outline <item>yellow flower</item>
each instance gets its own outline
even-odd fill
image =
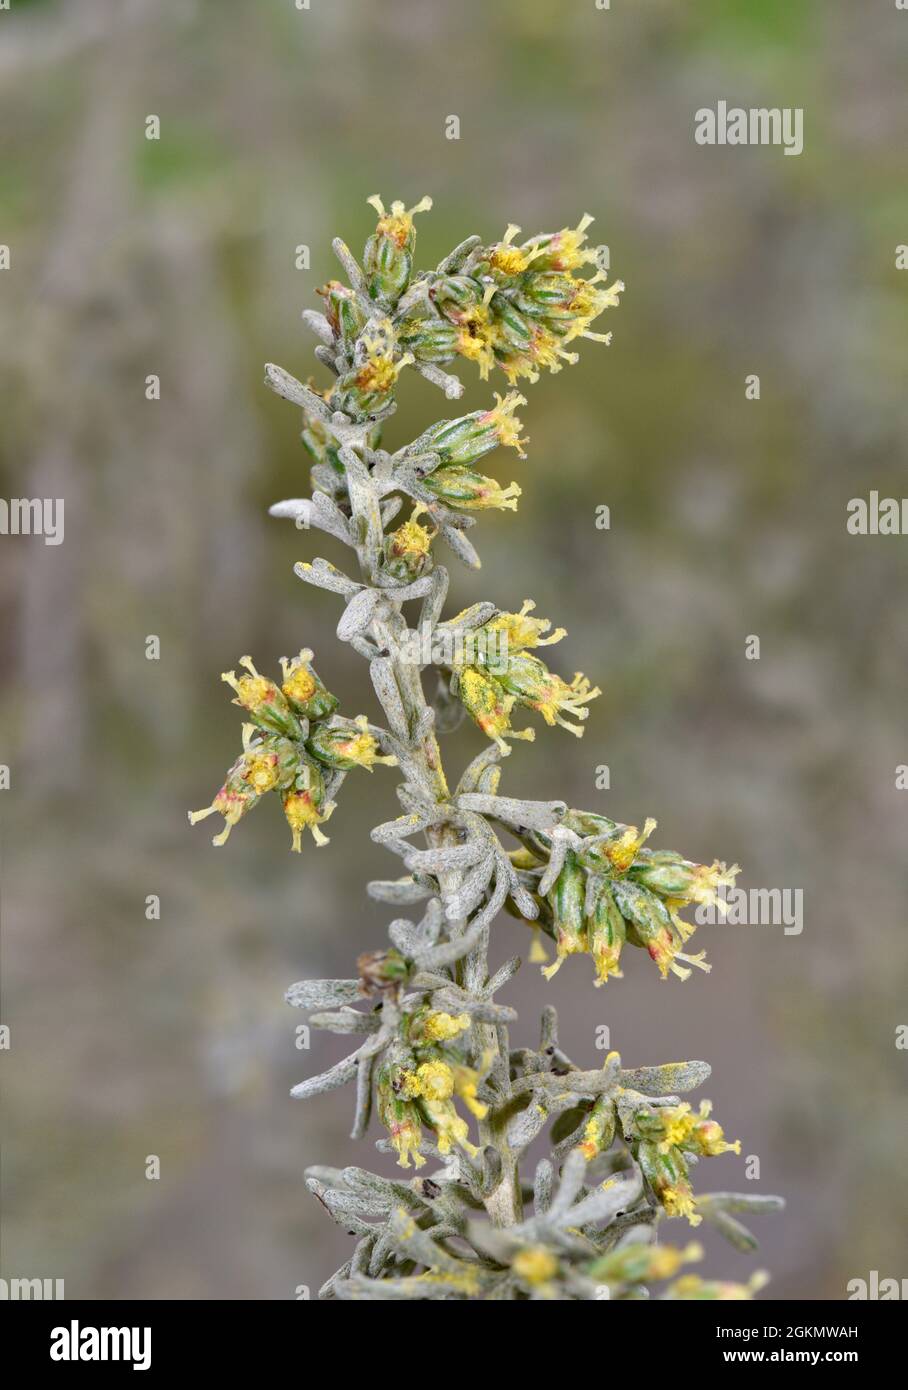
[[[321,847],[328,843],[328,838],[319,830],[319,825],[328,820],[334,809],[334,803],[328,803],[320,808],[313,790],[289,790],[284,794],[283,801],[284,813],[292,832],[292,851],[301,852],[301,836],[303,829],[309,829],[317,845]]]
[[[703,1217],[695,1213],[695,1199],[689,1185],[678,1183],[676,1186],[668,1185],[660,1189],[658,1194],[662,1205],[668,1217],[686,1217],[693,1228],[701,1224]]]
[[[416,1076],[419,1087],[418,1094],[426,1100],[436,1102],[450,1099],[454,1092],[454,1075],[450,1066],[442,1061],[423,1062],[417,1069]]]
[[[513,277],[526,271],[534,259],[542,253],[540,248],[525,250],[512,245],[513,239],[522,229],[515,224],[509,224],[502,240],[491,251],[489,262],[492,268],[509,277]]]
[[[401,1119],[391,1122],[389,1129],[390,1140],[398,1154],[398,1166],[409,1169],[411,1155],[417,1168],[424,1167],[426,1160],[419,1151],[423,1133],[418,1123],[408,1115]]]
[[[519,405],[526,405],[526,398],[517,392],[510,392],[504,397],[495,392],[496,406],[481,417],[480,424],[492,426],[496,432],[499,444],[506,447],[514,447],[522,459],[526,457],[524,447],[529,439],[520,437],[522,423],[513,413]]]
[[[565,712],[572,714],[578,719],[585,720],[588,714],[586,704],[601,694],[600,687],[591,687],[589,679],[578,671],[569,684],[554,673],[548,673],[548,678],[533,698],[526,698],[520,701],[531,708],[536,709],[550,726],[559,725],[578,737],[582,736],[583,728],[568,721],[564,716]]]
[[[461,701],[478,726],[503,749],[508,749],[504,736],[532,741],[534,737],[534,730],[513,731],[510,726],[510,715],[516,699],[504,693],[496,682],[477,669],[470,667],[459,673],[459,693]]]
[[[432,209],[433,203],[431,197],[425,196],[408,211],[402,201],[396,200],[392,202],[390,212],[386,212],[380,194],[369,196],[366,201],[379,215],[376,232],[394,241],[398,246],[403,247],[407,244],[413,229],[413,218],[415,214]]]
[[[697,1123],[697,1117],[692,1113],[690,1104],[682,1103],[676,1106],[659,1109],[658,1118],[662,1128],[662,1138],[658,1145],[659,1151],[665,1154],[672,1147],[679,1146],[689,1139]]]
[[[511,1262],[511,1267],[515,1275],[525,1284],[535,1287],[549,1283],[558,1274],[559,1264],[557,1258],[552,1252],[541,1246],[529,1246],[515,1254]]]
[[[559,628],[547,636],[543,636],[551,626],[550,620],[528,617],[536,606],[534,601],[525,599],[519,613],[502,612],[485,625],[485,630],[503,631],[507,634],[508,650],[518,651],[523,649],[554,644],[567,635],[565,629]]]
[[[440,1011],[432,1011],[426,1017],[422,1026],[423,1038],[429,1042],[440,1042],[447,1041],[455,1037],[470,1026],[470,1014],[464,1013],[456,1016]]]
[[[258,795],[262,795],[274,788],[279,780],[279,761],[277,755],[273,753],[253,755],[247,763],[244,774],[244,778]]]
[[[478,1099],[478,1090],[479,1076],[474,1069],[455,1063],[452,1068],[454,1074],[455,1090],[473,1116],[480,1120],[485,1118],[489,1109],[488,1105]]]
[[[657,827],[657,821],[649,816],[645,821],[642,832],[635,826],[628,826],[617,839],[607,843],[604,847],[604,852],[612,867],[619,873],[626,872],[634,862],[641,847]]]
[[[290,661],[282,657],[281,662],[283,679],[281,688],[284,695],[303,705],[310,699],[317,689],[317,682],[308,665],[314,653],[309,649],[303,649],[297,657]]]

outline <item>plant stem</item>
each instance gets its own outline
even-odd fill
[[[517,1162],[507,1143],[506,1130],[510,1097],[507,1031],[478,1021],[471,1026],[473,1055],[497,1080],[497,1096],[486,1117],[478,1123],[482,1145],[494,1147],[501,1161],[501,1179],[485,1199],[488,1216],[498,1226],[514,1224],[522,1219],[521,1193]],[[428,708],[419,666],[401,655],[401,639],[409,631],[401,602],[388,593],[386,614],[373,620],[370,631],[374,641],[388,656],[410,731],[416,729]],[[431,729],[412,750],[412,756],[425,775],[426,782],[439,805],[451,799],[435,729]],[[489,979],[487,937],[470,955],[462,985],[474,995]],[[362,527],[363,539],[356,549],[362,578],[368,585],[377,571],[380,555],[375,552],[376,542],[366,525]],[[448,870],[438,874],[441,901],[444,908],[461,883],[461,870]],[[427,842],[435,848],[451,842],[456,833],[452,827],[437,827],[426,831]],[[448,934],[455,938],[467,928],[468,920],[448,920]],[[370,506],[378,509],[378,493],[376,488]]]

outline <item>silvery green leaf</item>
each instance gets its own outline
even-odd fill
[[[456,992],[452,989],[440,988],[433,999],[433,1006],[454,1013],[466,1012],[477,1022],[493,1024],[503,1024],[515,1022],[519,1018],[515,1009]]]
[[[477,928],[472,926],[459,937],[452,941],[442,943],[419,952],[415,959],[420,969],[432,971],[461,959],[474,949],[484,932],[481,925]]]
[[[598,1188],[575,1205],[569,1213],[570,1225],[580,1228],[587,1226],[604,1226],[621,1213],[633,1209],[643,1193],[642,1176],[636,1171],[631,1177],[610,1179],[611,1185]]]
[[[406,919],[397,919],[388,925],[388,934],[393,945],[406,957],[411,957],[419,942],[419,933],[416,924]]]
[[[784,1210],[785,1202],[783,1198],[773,1195],[718,1192],[698,1196],[698,1207],[703,1203],[704,1213],[708,1210],[721,1210],[727,1212],[763,1213]]]
[[[350,285],[360,302],[361,307],[370,315],[374,310],[374,304],[370,297],[363,273],[357,261],[341,238],[337,237],[332,242],[332,249],[344,270]]]
[[[442,565],[436,565],[430,577],[429,588],[420,612],[417,629],[421,633],[429,636],[438,623],[447,595],[449,584],[448,570]]]
[[[431,815],[421,815],[417,813],[412,813],[377,826],[370,832],[372,840],[380,844],[403,839],[407,836],[423,830],[436,823],[435,817]],[[412,846],[406,846],[407,852],[412,852]]]
[[[552,833],[552,846],[548,865],[539,881],[538,891],[542,896],[546,896],[553,886],[564,864],[568,850],[575,846],[578,842],[578,838],[569,830],[556,826]]]
[[[441,524],[440,533],[442,538],[454,553],[469,569],[481,569],[481,559],[475,548],[470,541],[458,527],[448,524]]]
[[[381,1014],[374,1012],[363,1012],[346,1007],[333,1012],[311,1014],[308,1024],[313,1028],[338,1034],[371,1034],[381,1027]]]
[[[510,825],[544,831],[553,829],[566,811],[566,803],[559,801],[545,802],[471,793],[465,793],[457,797],[457,803],[461,808],[473,810],[485,815],[490,815]]]
[[[397,684],[392,663],[387,657],[378,657],[370,663],[370,675],[378,698],[396,736],[406,742],[409,737],[409,722]]]
[[[363,999],[359,979],[335,979],[329,980],[301,981],[291,985],[285,994],[286,1001],[293,1006],[310,1009],[323,1008],[347,1004]]]
[[[458,399],[463,395],[464,386],[456,376],[442,371],[435,365],[418,361],[413,364],[420,375],[443,391],[447,399],[452,400]]]
[[[381,593],[371,588],[363,588],[350,598],[337,626],[337,637],[343,641],[349,641],[353,636],[362,634],[369,626],[382,599]]]
[[[507,1142],[513,1153],[520,1155],[533,1142],[547,1122],[549,1117],[545,1108],[531,1100],[530,1104],[513,1118],[507,1128]]]
[[[290,1093],[294,1098],[303,1099],[339,1088],[352,1080],[356,1074],[358,1063],[358,1051],[341,1061],[326,1072],[302,1082],[293,1087]]]
[[[552,1163],[547,1159],[542,1159],[537,1165],[534,1177],[534,1211],[537,1217],[544,1216],[550,1208],[554,1185],[554,1171]]]
[[[573,1150],[567,1157],[562,1167],[557,1191],[548,1210],[547,1219],[552,1222],[560,1222],[568,1213],[582,1190],[586,1173],[586,1160],[583,1154],[577,1150]]]
[[[316,311],[309,309],[304,309],[301,313],[301,319],[306,325],[320,340],[323,344],[334,347],[334,332],[326,316]]]
[[[381,516],[383,528],[387,528],[399,513],[403,505],[403,499],[396,496],[385,499],[381,504]]]
[[[446,1281],[444,1277],[433,1277],[430,1283],[419,1276],[405,1276],[400,1278],[390,1277],[378,1279],[348,1278],[333,1284],[335,1295],[344,1301],[368,1301],[439,1300],[468,1297],[461,1285],[452,1277]]]
[[[348,1261],[333,1274],[321,1287],[318,1294],[319,1300],[326,1300],[336,1298],[336,1288],[344,1284],[351,1272],[352,1261]]]
[[[293,377],[283,369],[269,362],[265,367],[265,383],[272,391],[303,409],[309,416],[327,423],[330,419],[330,412],[324,402],[316,393]]]
[[[690,1061],[630,1069],[621,1070],[621,1085],[649,1096],[665,1095],[670,1092],[684,1093],[701,1086],[711,1075],[711,1066],[703,1061]]]
[[[373,899],[394,905],[402,905],[414,903],[425,899],[431,891],[425,883],[415,881],[411,874],[395,880],[372,880],[367,885],[367,893]]]
[[[435,873],[440,871],[469,868],[489,855],[487,844],[474,840],[469,840],[462,844],[446,848],[432,848],[425,850],[412,850],[405,866],[413,871],[428,871]]]
[[[299,562],[294,567],[294,573],[305,583],[349,597],[362,587],[345,575],[333,565],[321,558],[317,558],[310,563]]]
[[[371,1116],[372,1106],[372,1084],[375,1067],[375,1053],[377,1044],[383,1040],[379,1038],[371,1040],[373,1046],[367,1043],[361,1049],[356,1072],[354,1119],[350,1137],[355,1140],[361,1138],[365,1133]]]
[[[484,992],[490,998],[516,975],[522,964],[521,957],[515,956],[505,962],[495,973],[485,987]]]

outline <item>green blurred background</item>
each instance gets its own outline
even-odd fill
[[[0,18],[0,235],[13,260],[0,279],[3,497],[65,497],[66,543],[2,538],[2,744],[13,787],[2,795],[3,1011],[13,1048],[2,1054],[2,1276],[64,1277],[69,1297],[286,1299],[323,1281],[351,1246],[303,1187],[307,1162],[383,1162],[367,1140],[351,1144],[347,1092],[296,1105],[289,1086],[342,1056],[345,1040],[320,1034],[301,1052],[282,992],[296,978],[349,974],[356,953],[382,942],[387,913],[364,897],[364,880],[398,871],[367,833],[396,809],[391,773],[348,782],[325,850],[294,857],[276,804],[249,818],[220,853],[184,813],[209,801],[236,749],[239,722],[217,675],[249,650],[264,668],[307,643],[349,712],[375,712],[363,662],[334,638],[338,601],[295,581],[291,564],[316,552],[339,560],[333,541],[266,518],[268,503],[306,488],[297,412],[261,385],[265,360],[322,380],[298,314],[333,273],[332,235],[359,249],[374,221],[365,196],[436,199],[419,224],[419,264],[432,265],[464,235],[555,229],[590,211],[628,293],[608,316],[612,347],[584,344],[581,364],[528,389],[529,461],[495,465],[524,486],[520,510],[480,521],[481,575],[453,568],[452,603],[533,598],[571,633],[552,663],[603,685],[582,743],[557,730],[514,752],[502,789],[568,801],[630,821],[659,817],[658,844],[744,864],[743,886],[802,888],[806,928],[702,927],[714,973],[664,984],[638,951],[620,982],[595,992],[588,962],[571,962],[548,987],[527,967],[511,989],[529,1037],[544,1000],[561,1005],[566,1047],[592,1066],[598,1024],[631,1065],[702,1056],[715,1064],[708,1090],[726,1127],[762,1165],[758,1184],[730,1154],[698,1170],[699,1185],[783,1192],[790,1207],[758,1227],[775,1297],[842,1299],[849,1278],[906,1275],[905,1057],[894,1044],[905,1007],[906,795],[895,790],[895,767],[905,761],[905,541],[845,534],[849,497],[906,492],[905,277],[895,269],[895,246],[908,240],[908,18],[889,0],[615,0],[606,12],[590,1],[313,0],[307,12],[287,0],[15,0]],[[697,147],[693,112],[722,98],[743,106],[803,106],[805,150]],[[452,410],[435,389],[409,374],[385,441],[393,448]],[[743,1279],[754,1262],[710,1241],[710,1269]],[[496,928],[499,959],[527,946],[517,923]],[[465,729],[449,745],[455,771],[481,744]],[[469,368],[468,409],[490,398]],[[746,374],[760,374],[762,400],[745,400]],[[161,1181],[145,1180],[145,1155],[161,1156]],[[161,921],[146,921],[146,895],[161,896]],[[161,661],[145,660],[146,635],[161,637]],[[744,660],[747,635],[761,636],[761,660]],[[161,117],[161,140],[144,139],[146,115]],[[144,399],[150,373],[161,376],[161,402]],[[595,529],[599,503],[611,506],[612,530]],[[311,270],[295,269],[296,245],[311,247]],[[606,762],[612,790],[595,790],[595,767]],[[444,138],[449,114],[461,117],[461,139]]]

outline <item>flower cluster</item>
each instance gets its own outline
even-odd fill
[[[520,228],[510,224],[501,242],[471,248],[460,265],[427,278],[427,291],[400,325],[400,341],[418,362],[443,364],[459,356],[476,363],[483,379],[498,365],[512,384],[522,376],[535,382],[543,369],[558,372],[564,363],[576,362],[577,354],[568,350],[568,344],[581,337],[609,343],[611,335],[591,332],[591,324],[605,309],[616,305],[624,285],[619,281],[606,288],[603,269],[588,279],[573,273],[598,259],[595,250],[584,245],[592,218],[586,214],[576,227],[532,237],[521,245],[514,244]]]
[[[379,1118],[387,1129],[400,1166],[409,1168],[411,1154],[417,1168],[426,1162],[421,1152],[423,1124],[433,1133],[439,1154],[447,1155],[455,1143],[474,1159],[480,1151],[468,1140],[469,1124],[456,1111],[453,1097],[458,1096],[473,1116],[482,1120],[489,1108],[476,1098],[480,1075],[466,1063],[463,1053],[449,1044],[472,1024],[469,1014],[454,1015],[425,1007],[402,1018],[400,1042],[389,1047],[386,1059],[378,1072],[377,1097]]]
[[[484,380],[497,365],[512,384],[522,377],[535,382],[543,369],[555,372],[578,358],[567,346],[581,337],[608,343],[612,335],[593,332],[592,325],[605,309],[616,305],[624,286],[619,280],[608,286],[602,268],[589,277],[576,273],[597,260],[597,251],[585,244],[591,217],[585,215],[576,227],[534,236],[517,245],[518,226],[509,226],[502,240],[483,246],[477,236],[469,239],[432,271],[415,271],[415,215],[433,206],[427,197],[408,210],[397,200],[387,212],[379,195],[368,198],[379,216],[375,229],[366,241],[360,265],[340,240],[334,245],[350,283],[331,280],[317,290],[325,305],[317,328],[329,349],[337,380],[324,396],[331,411],[340,411],[352,421],[377,421],[391,412],[398,375],[408,364],[429,375],[459,358],[476,363]],[[329,440],[310,420],[303,439],[317,461],[337,468]]]
[[[692,955],[683,950],[697,926],[679,915],[690,904],[721,906],[718,888],[733,885],[739,867],[715,861],[710,865],[692,863],[675,852],[650,850],[644,846],[657,824],[648,818],[642,828],[621,824],[598,814],[569,810],[553,835],[535,831],[521,836],[525,848],[511,852],[511,860],[526,886],[533,892],[540,913],[532,925],[547,932],[556,942],[556,960],[542,971],[550,979],[570,954],[591,954],[595,965],[597,986],[621,975],[620,958],[625,943],[646,949],[665,979],[670,972],[682,979],[689,978],[691,965],[709,972],[703,953]],[[537,937],[535,959],[545,959]]]
[[[233,702],[246,712],[250,721],[243,726],[243,752],[230,769],[224,783],[209,807],[188,814],[191,825],[215,812],[224,818],[224,828],[212,841],[218,847],[225,843],[233,826],[270,791],[278,792],[292,833],[292,849],[300,852],[302,831],[308,828],[318,846],[328,842],[319,826],[329,818],[336,805],[330,798],[331,783],[339,781],[337,776],[359,766],[370,771],[376,763],[396,764],[394,755],[381,756],[378,741],[370,731],[364,716],[346,721],[335,714],[339,702],[326,688],[311,665],[312,652],[304,648],[292,662],[282,657],[282,685],[259,674],[249,656],[239,659],[244,672],[239,678],[233,670],[221,675],[237,694]]]
[[[624,1134],[631,1141],[632,1149],[650,1189],[668,1217],[684,1216],[695,1227],[703,1218],[696,1210],[696,1203],[689,1177],[689,1158],[715,1157],[729,1151],[741,1154],[740,1141],[727,1142],[720,1125],[710,1118],[712,1103],[703,1100],[697,1113],[686,1103],[654,1109],[644,1102],[635,1110]],[[626,1110],[629,1097],[619,1098],[619,1108]]]
[[[549,726],[559,725],[578,737],[583,734],[582,724],[570,720],[584,721],[588,715],[587,704],[602,692],[581,673],[576,673],[570,683],[553,673],[529,649],[557,642],[567,633],[560,628],[545,637],[551,622],[529,616],[535,605],[527,599],[519,613],[500,612],[473,632],[471,646],[472,663],[455,666],[452,672],[452,690],[477,725],[502,748],[506,749],[505,737],[533,740],[533,730],[515,731],[511,726],[511,716],[515,706],[537,711]],[[456,627],[459,619],[455,616],[450,625]]]

